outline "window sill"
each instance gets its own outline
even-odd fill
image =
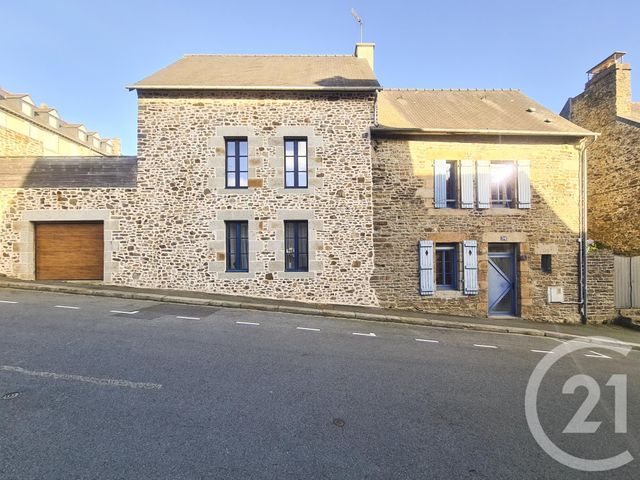
[[[447,299],[451,299],[464,298],[465,296],[461,290],[436,290],[435,295],[434,293],[434,298]]]
[[[491,216],[506,216],[510,215],[515,216],[522,216],[527,214],[532,209],[504,208],[491,208],[485,209],[471,208],[467,209],[457,208],[456,209],[450,208],[432,208],[428,210],[428,214],[435,216],[462,216],[469,215],[476,212],[479,212],[484,215]]]

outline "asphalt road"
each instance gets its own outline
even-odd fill
[[[499,479],[640,478],[640,352],[634,350],[626,356],[591,344],[559,360],[545,376],[537,398],[540,422],[549,438],[568,453],[584,458],[603,459],[627,450],[635,459],[617,470],[598,473],[583,473],[556,462],[537,444],[528,427],[524,409],[526,385],[536,364],[562,343],[553,339],[462,331],[316,317],[0,289],[0,394],[10,397],[0,399],[0,479],[193,479],[208,478]],[[602,395],[587,420],[603,422],[595,433],[562,433],[588,394],[581,386],[573,394],[561,393],[566,380],[576,374],[591,375],[598,384]],[[627,374],[627,422],[615,410],[614,387],[605,385],[613,374]]]

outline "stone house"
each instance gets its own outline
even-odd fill
[[[580,277],[580,163],[587,131],[561,118],[516,90],[423,91],[415,90],[383,90],[378,97],[378,121],[374,129],[374,237],[376,269],[373,281],[379,301],[386,306],[464,315],[515,315],[544,321],[579,321]],[[414,287],[419,254],[428,273],[420,291]],[[563,288],[564,298],[556,304],[549,301],[549,289]],[[415,247],[422,239],[423,247],[419,253]]]
[[[102,224],[102,247],[86,254],[104,258],[102,281],[119,285],[179,289],[330,304],[379,306],[472,316],[503,315],[542,321],[579,321],[583,283],[581,257],[581,166],[586,138],[594,135],[553,113],[516,91],[384,91],[373,73],[373,44],[357,44],[354,56],[189,55],[129,87],[139,95],[138,156],[127,178],[109,178],[103,185],[74,188],[7,186],[3,192],[0,272],[24,278],[38,278],[38,251],[34,252],[34,232],[44,220]]]
[[[631,101],[631,66],[623,61],[624,52],[615,52],[587,72],[589,77],[583,92],[567,101],[560,115],[579,125],[600,134],[597,140],[589,148],[588,173],[588,236],[599,244],[600,263],[613,262],[613,253],[616,257],[616,282],[619,289],[615,292],[617,307],[640,307],[640,287],[633,292],[631,286],[632,277],[640,285],[640,210],[636,207],[640,194],[640,103]],[[606,303],[613,303],[613,268],[608,268],[609,278],[592,278],[599,283],[594,291],[598,296],[603,309],[607,310]],[[615,316],[611,305],[608,306],[608,316]]]

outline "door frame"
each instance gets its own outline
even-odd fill
[[[119,243],[112,241],[113,233],[120,230],[119,220],[112,220],[110,211],[106,209],[90,209],[84,210],[79,209],[75,210],[27,210],[23,212],[21,221],[15,222],[15,228],[19,236],[19,241],[14,243],[20,254],[20,262],[14,265],[14,272],[17,278],[27,280],[35,280],[35,223],[54,222],[103,222],[104,242],[103,283],[111,283],[113,274],[119,270],[119,263],[113,261],[113,253],[118,251]]]
[[[492,317],[517,317],[520,311],[519,294],[519,280],[518,259],[519,243],[514,243],[492,242],[487,244],[487,316]],[[489,271],[493,262],[491,261],[492,257],[491,250],[492,245],[509,245],[511,248],[511,252],[498,252],[494,253],[493,257],[498,258],[510,258],[513,275],[512,283],[513,297],[511,305],[511,311],[507,313],[495,312],[491,312],[490,295],[490,287]],[[494,264],[496,269],[503,272],[498,266]]]

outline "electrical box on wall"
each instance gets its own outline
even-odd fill
[[[548,303],[564,303],[564,288],[560,286],[549,286],[548,289]]]

